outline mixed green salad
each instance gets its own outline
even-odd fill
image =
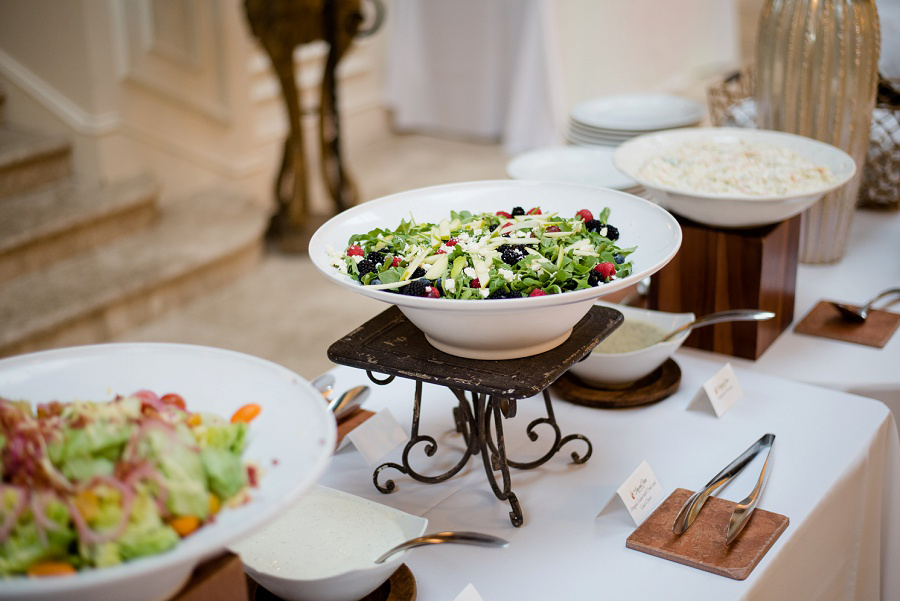
[[[241,460],[250,421],[259,411],[259,405],[245,405],[229,421],[213,414],[188,412],[183,398],[177,394],[159,395],[143,390],[105,402],[46,403],[33,409],[31,403],[0,398],[0,457],[3,461],[0,488],[0,576],[22,575],[41,576],[70,574],[84,568],[108,566],[167,550],[214,518],[221,507],[247,501],[247,488],[255,483],[255,469]]]
[[[540,296],[593,287],[631,274],[632,264],[626,259],[636,248],[618,248],[619,229],[609,223],[609,209],[605,208],[596,215],[584,208],[571,218],[554,213],[544,214],[538,206],[527,211],[517,206],[511,212],[477,213],[456,210],[438,223],[417,223],[414,218],[403,220],[396,229],[379,229],[351,236],[344,250],[329,249],[332,266],[366,286],[413,296],[461,299],[490,299]]]

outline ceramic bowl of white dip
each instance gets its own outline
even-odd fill
[[[270,592],[288,601],[355,601],[364,597],[382,585],[403,563],[409,551],[398,552],[379,565],[374,560],[398,544],[424,534],[429,520],[341,491],[317,485],[312,490],[280,515],[274,522],[228,548],[240,556],[247,574]]]
[[[603,341],[583,360],[573,365],[568,371],[589,386],[611,389],[626,387],[650,375],[675,353],[690,334],[690,330],[681,333],[669,341],[659,342],[667,333],[694,320],[694,313],[672,313],[656,311],[622,305],[597,302],[601,306],[610,307],[622,313],[624,317],[622,325]]]
[[[855,162],[847,153],[833,146],[807,137],[775,131],[735,128],[685,128],[643,135],[622,144],[616,149],[613,160],[617,168],[645,188],[656,202],[676,214],[702,224],[728,228],[751,228],[782,222],[803,212],[827,193],[847,183],[856,172]]]

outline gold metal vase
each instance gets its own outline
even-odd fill
[[[831,144],[850,154],[857,164],[857,174],[844,186],[826,195],[803,214],[800,241],[800,261],[806,263],[826,263],[838,261],[844,254],[859,193],[862,169],[865,159],[877,86],[880,32],[875,0],[767,0],[761,13],[757,38],[755,100],[757,108],[757,127],[799,134]]]

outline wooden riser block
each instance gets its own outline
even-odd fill
[[[785,222],[765,227],[745,230],[721,229],[703,225],[678,217],[683,233],[682,246],[674,259],[651,279],[648,303],[651,309],[670,312],[692,312],[699,316],[719,311],[739,309],[760,309],[775,312],[776,318],[760,322],[732,322],[695,329],[685,342],[685,346],[756,360],[793,321],[797,269],[799,253],[800,220],[798,216]]]

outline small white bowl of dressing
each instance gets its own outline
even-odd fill
[[[384,583],[404,562],[409,551],[399,552],[378,565],[374,560],[398,544],[424,534],[429,520],[341,491],[317,485],[272,523],[230,546],[230,550],[240,556],[247,574],[270,592],[288,601],[353,601],[363,598]]]
[[[694,313],[669,313],[597,301],[598,306],[610,307],[622,313],[624,317],[623,323],[603,341],[583,360],[573,365],[568,371],[587,385],[600,388],[625,388],[651,374],[675,353],[690,334],[688,330],[665,342],[659,342],[669,332],[694,320]]]

